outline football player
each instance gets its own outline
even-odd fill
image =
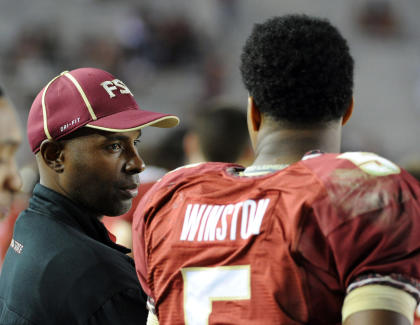
[[[256,156],[254,163],[247,168],[227,163],[205,163],[184,167],[169,173],[148,192],[137,208],[133,225],[136,268],[140,280],[149,297],[149,320],[162,324],[326,324],[365,325],[412,324],[415,309],[420,293],[420,186],[409,173],[390,161],[373,153],[359,152],[340,153],[341,132],[353,109],[353,60],[346,41],[337,29],[326,20],[302,15],[285,15],[256,25],[246,42],[241,57],[241,73],[248,93],[248,129]]]

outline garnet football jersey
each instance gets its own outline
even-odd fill
[[[384,284],[403,289],[418,299],[420,272],[420,187],[413,177],[388,160],[371,153],[346,153],[342,154],[323,154],[317,157],[302,160],[274,173],[253,177],[239,176],[240,167],[232,164],[206,163],[178,169],[168,174],[150,190],[139,204],[134,217],[134,253],[138,275],[144,289],[154,301],[160,324],[340,324],[342,304],[347,291],[368,284]]]

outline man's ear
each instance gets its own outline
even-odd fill
[[[354,98],[352,98],[351,102],[344,116],[343,117],[342,121],[342,125],[345,125],[349,120],[352,114],[354,107]]]
[[[255,104],[254,100],[250,95],[248,98],[248,117],[250,125],[251,126],[253,131],[259,131],[261,124],[261,120],[262,120],[260,111],[259,110]]]
[[[52,140],[47,139],[42,142],[40,148],[40,153],[43,160],[45,164],[53,170],[58,173],[62,173],[64,170],[64,161],[63,146],[58,141]]]

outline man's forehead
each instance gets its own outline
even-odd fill
[[[135,131],[117,132],[105,132],[104,136],[110,139],[119,138],[123,139],[124,138],[138,138],[140,137],[142,133],[141,130],[135,130]]]
[[[108,140],[119,139],[124,139],[137,138],[141,136],[141,130],[130,131],[120,132],[111,132],[89,127],[82,127],[76,131],[64,137],[63,140],[68,140],[78,138],[82,139],[85,138],[89,138],[94,137],[100,139]]]

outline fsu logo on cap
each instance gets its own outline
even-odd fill
[[[115,91],[119,89],[120,94],[130,94],[132,97],[133,95],[129,89],[122,81],[118,79],[115,79],[111,81],[105,81],[100,84],[106,91],[109,95],[111,99],[112,98],[116,96],[114,92]]]

